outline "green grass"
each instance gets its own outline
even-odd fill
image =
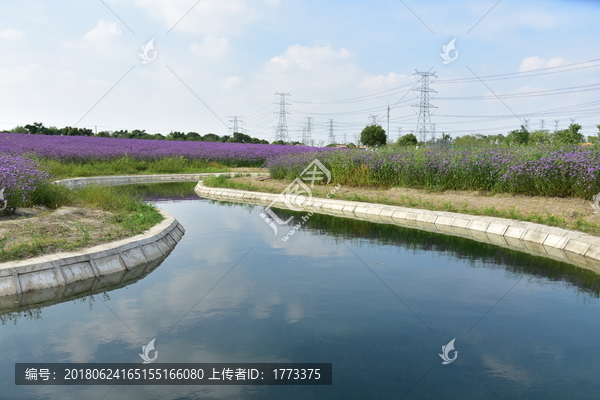
[[[230,168],[222,164],[215,162],[209,162],[201,160],[188,160],[182,157],[176,158],[167,158],[154,161],[143,161],[125,157],[112,160],[81,163],[67,162],[61,162],[56,160],[46,159],[37,159],[41,164],[45,166],[45,170],[58,179],[81,177],[118,175],[159,174],[189,173],[206,173],[229,172]]]
[[[112,240],[140,234],[165,219],[154,205],[145,203],[136,198],[133,194],[122,191],[117,187],[111,187],[89,186],[75,190],[69,189],[61,185],[48,183],[38,186],[34,193],[35,203],[53,209],[63,206],[68,206],[108,211],[113,214],[105,223],[113,228],[107,237]],[[82,222],[74,221],[78,234],[68,238],[61,237],[60,232],[45,229],[41,226],[28,223],[24,218],[22,229],[23,235],[31,235],[31,240],[25,243],[19,243],[12,245],[7,245],[11,237],[0,238],[0,262],[37,256],[58,251],[69,251],[88,246],[93,244],[90,239],[91,227]]]

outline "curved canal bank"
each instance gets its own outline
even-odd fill
[[[0,297],[19,295],[23,293],[54,288],[65,288],[74,283],[130,270],[155,261],[164,259],[181,239],[185,232],[183,226],[171,215],[163,210],[159,210],[165,218],[162,222],[151,228],[145,233],[121,240],[71,252],[62,252],[29,259],[0,263]],[[150,183],[184,182],[199,181],[204,178],[221,174],[234,175],[234,173],[197,173],[191,174],[109,176],[74,178],[55,181],[54,184],[61,184],[73,189],[81,188],[87,185],[110,186]],[[262,175],[259,173],[252,173],[249,175]]]
[[[479,242],[492,244],[538,256],[546,257],[600,273],[600,237],[574,231],[534,223],[501,218],[469,215],[451,212],[435,211],[352,201],[318,198],[312,197],[303,204],[303,212],[312,212],[379,223],[391,224],[471,239]],[[199,196],[215,200],[254,204],[285,209],[289,209],[282,195],[233,189],[205,187],[201,180],[194,190]]]

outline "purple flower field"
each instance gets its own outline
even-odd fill
[[[138,160],[151,161],[164,158],[183,157],[190,160],[199,159],[220,162],[227,165],[244,166],[261,166],[270,158],[296,153],[309,153],[318,149],[309,147],[280,145],[250,144],[184,141],[165,141],[76,136],[58,136],[0,133],[0,154],[22,155],[34,154],[40,157],[66,162],[84,162],[115,159],[126,156]]]
[[[566,146],[561,148],[539,147],[516,147],[459,149],[455,148],[441,149],[362,151],[353,151],[329,153],[318,153],[284,156],[266,161],[273,178],[294,179],[315,156],[330,169],[334,183],[358,186],[410,187],[437,190],[479,190],[529,195],[591,198],[600,191],[600,152],[598,147]]]
[[[28,158],[16,156],[11,156],[0,154],[0,190],[5,189],[4,194],[5,199],[8,205],[5,211],[10,213],[18,206],[30,204],[32,200],[31,195],[40,182],[44,182],[51,177],[47,173],[40,170],[38,164],[34,161]]]

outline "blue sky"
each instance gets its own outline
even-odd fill
[[[101,130],[138,129],[166,134],[172,131],[227,134],[230,116],[239,115],[246,134],[273,141],[278,119],[275,92],[290,92],[287,123],[291,140],[298,139],[307,117],[313,117],[313,139],[327,141],[329,120],[333,119],[337,141],[351,141],[369,121],[369,114],[379,115],[379,123],[387,130],[387,108],[390,104],[390,134],[394,138],[417,128],[417,95],[410,90],[417,82],[413,71],[435,71],[438,78],[430,86],[438,92],[430,102],[438,107],[431,116],[438,136],[444,131],[455,137],[470,133],[505,134],[528,120],[531,128],[538,129],[543,118],[546,128],[565,128],[573,117],[587,135],[596,134],[600,119],[599,92],[600,50],[599,1],[455,1],[451,2],[290,0],[132,0],[46,1],[27,0],[0,3],[0,75],[1,101],[0,130],[37,121],[49,126],[78,126]],[[153,38],[156,58],[146,65],[139,56],[142,46]],[[455,38],[456,51],[448,53],[455,61],[443,65],[442,47]],[[339,100],[374,95],[351,102]],[[488,79],[505,73],[507,79]],[[522,97],[502,96],[519,92]],[[548,67],[537,73],[526,72]],[[556,89],[573,88],[560,93]]]

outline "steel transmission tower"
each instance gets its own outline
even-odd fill
[[[554,120],[555,124],[555,127],[554,132],[558,131],[558,124],[560,120]]]
[[[336,143],[335,134],[334,135],[333,119],[330,119],[329,128],[329,135],[328,140],[329,144],[331,144]]]
[[[238,118],[241,118],[241,116],[227,116],[227,118],[233,118],[227,122],[229,122],[233,123],[230,129],[232,129],[232,133],[238,132],[239,133],[244,133],[240,130],[239,126],[240,125]]]
[[[528,124],[530,119],[524,119],[525,125],[525,130],[528,131],[529,131],[529,128]]]
[[[543,119],[539,120],[541,121],[541,130],[543,131],[545,127],[545,120]]]
[[[419,113],[416,132],[422,142],[426,142],[428,137],[433,131],[431,121],[430,108],[437,108],[437,107],[429,103],[430,97],[430,93],[438,93],[434,90],[429,88],[429,77],[433,76],[436,78],[435,72],[421,72],[416,70],[413,75],[417,75],[421,76],[421,85],[419,89],[413,89],[413,91],[420,91],[420,103],[412,106],[415,107],[419,107]]]
[[[280,96],[279,103],[278,101],[279,107],[279,120],[276,133],[275,140],[281,140],[287,143],[289,140],[286,115],[287,117],[286,106],[290,104],[286,102],[286,96],[291,96],[290,93],[281,93],[277,92],[274,94]]]
[[[368,117],[371,121],[371,124],[369,125],[377,125],[377,120],[379,116],[378,115],[374,115],[372,114]]]
[[[311,133],[312,127],[312,121],[313,117],[306,117],[306,124],[304,128],[303,129],[302,138],[302,142],[303,144],[311,146],[312,144],[312,137]]]

